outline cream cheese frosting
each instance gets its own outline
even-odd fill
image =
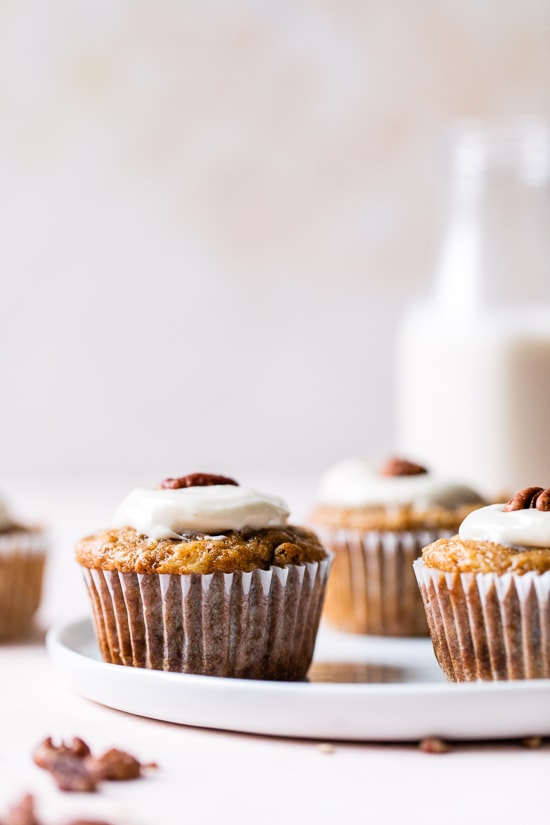
[[[139,533],[153,539],[174,538],[188,532],[200,532],[214,535],[230,530],[238,531],[248,528],[257,530],[286,525],[289,514],[288,505],[278,497],[265,494],[247,487],[231,485],[212,485],[188,487],[177,489],[160,489],[138,488],[131,491],[114,514],[112,522],[114,528],[132,527]]]
[[[478,509],[466,516],[459,529],[459,536],[462,540],[485,541],[509,546],[530,547],[550,547],[550,512],[534,509],[521,509],[509,511],[504,510],[505,504],[493,504]]]
[[[455,507],[465,503],[481,501],[479,497],[470,487],[440,479],[429,472],[415,475],[399,476],[383,476],[365,460],[351,459],[339,463],[330,469],[321,479],[319,497],[322,504],[345,507],[392,506],[411,506],[415,509],[421,511],[433,506]]]

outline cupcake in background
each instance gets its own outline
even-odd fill
[[[47,546],[46,536],[42,528],[33,526],[26,526],[20,523],[12,516],[4,502],[0,500],[0,641],[18,640],[26,635],[31,628],[33,617],[40,603]]]
[[[335,556],[327,593],[324,616],[333,627],[349,632],[390,636],[426,636],[428,632],[424,610],[411,565],[426,544],[455,532],[465,515],[483,503],[478,494],[469,487],[437,478],[420,465],[398,458],[393,458],[377,469],[364,460],[347,460],[336,465],[325,474],[320,484],[319,501],[309,520],[325,546],[334,552]]]
[[[284,500],[242,486],[227,478],[197,473],[165,481],[157,489],[137,488],[128,495],[115,514],[112,529],[93,534],[77,544],[76,557],[83,570],[93,612],[95,630],[103,658],[110,663],[197,674],[276,680],[298,680],[304,678],[312,658],[331,558],[311,531],[286,524],[289,513]]]
[[[426,547],[414,566],[425,607],[436,658],[449,681],[499,680],[539,678],[550,678],[550,488],[530,487],[520,491],[507,503],[486,506],[468,515],[460,526],[458,535],[437,541]]]

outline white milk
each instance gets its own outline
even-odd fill
[[[473,316],[467,319],[442,314],[435,305],[426,304],[411,310],[402,327],[398,344],[397,423],[397,441],[400,453],[422,462],[445,477],[452,477],[470,484],[490,496],[511,493],[530,485],[550,486],[550,312],[524,312],[517,315]]]
[[[491,496],[510,493],[529,485],[550,486],[550,125],[544,122],[531,120],[491,129],[474,125],[460,131],[454,143],[451,211],[431,299],[410,309],[403,320],[398,341],[397,374],[397,446],[402,454],[446,476],[466,482]]]

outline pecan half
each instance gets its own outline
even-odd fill
[[[550,511],[550,488],[545,488],[534,486],[523,489],[517,492],[514,497],[509,500],[503,508],[506,512],[524,509],[537,509],[540,511]]]
[[[238,486],[238,482],[230,478],[224,476],[204,473],[194,473],[182,477],[165,479],[160,485],[160,489],[177,489],[189,487],[200,486],[229,485]]]
[[[550,488],[545,488],[542,492],[537,498],[536,509],[543,511],[550,511]]]
[[[33,760],[37,766],[49,770],[50,768],[60,756],[67,756],[82,759],[90,755],[91,751],[86,742],[78,737],[74,737],[69,745],[62,741],[60,745],[54,745],[52,737],[48,737],[40,743],[33,752]]]
[[[63,742],[59,745],[54,745],[52,738],[48,737],[36,747],[33,753],[33,759],[35,764],[49,772],[61,791],[92,792],[96,790],[101,777],[99,771],[93,763],[88,745],[81,738],[74,738],[69,746]]]
[[[406,476],[426,474],[428,472],[426,468],[420,465],[398,457],[392,457],[383,465],[379,471],[382,476]]]
[[[102,779],[116,781],[121,781],[130,780],[138,778],[142,775],[142,768],[157,768],[156,763],[141,763],[132,755],[116,748],[112,748],[104,753],[101,757],[93,760],[98,769]]]
[[[57,757],[55,764],[48,770],[60,790],[68,792],[95,792],[101,779],[101,775],[91,759],[65,755]]]
[[[450,752],[451,749],[449,745],[445,740],[435,737],[426,737],[419,744],[419,748],[422,752],[430,754],[444,754]]]

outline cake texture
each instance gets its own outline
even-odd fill
[[[32,625],[33,618],[40,604],[43,576],[48,541],[42,528],[22,525],[13,518],[3,502],[0,505],[0,641],[8,641],[20,639],[28,633]]]
[[[288,510],[283,500],[240,486],[230,480],[204,474],[194,474],[177,479],[170,479],[154,490],[142,488],[132,491],[115,514],[113,527],[82,539],[76,546],[76,559],[82,567],[93,610],[96,633],[103,658],[111,663],[190,673],[245,678],[293,680],[304,678],[311,661],[331,558],[312,531],[287,524]]]
[[[469,515],[460,526],[458,535],[436,541],[425,548],[414,566],[425,609],[436,657],[447,678],[452,681],[460,681],[550,678],[550,488],[531,487],[520,491],[507,503],[484,507]]]
[[[356,633],[392,636],[427,636],[428,629],[412,566],[424,546],[438,538],[453,535],[466,514],[483,503],[477,493],[468,487],[436,478],[422,466],[401,458],[393,458],[377,469],[360,460],[344,461],[332,468],[321,481],[318,503],[309,520],[323,542],[335,555],[325,606],[325,615],[328,622],[338,629]]]

